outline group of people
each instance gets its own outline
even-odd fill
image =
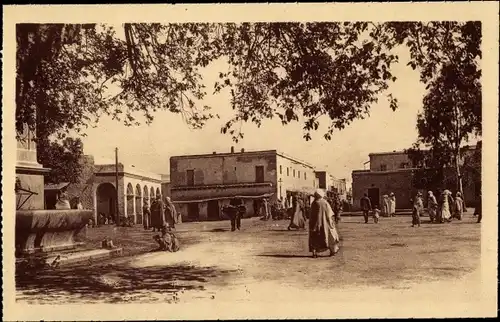
[[[309,250],[312,254],[313,258],[317,258],[318,254],[329,250],[329,257],[334,255],[340,250],[340,240],[337,229],[337,225],[340,220],[340,215],[341,203],[339,198],[336,200],[326,200],[324,190],[318,189],[312,197],[315,198],[310,205],[296,193],[291,195],[290,222],[288,226],[288,230],[296,229],[305,231],[307,219],[309,222]],[[223,206],[222,211],[231,219],[231,231],[240,230],[241,226],[241,219],[246,210],[243,204],[243,200],[239,198],[232,198],[228,206]],[[260,213],[262,221],[272,219],[270,201],[266,198],[260,199]],[[281,200],[278,199],[276,204],[281,204]]]
[[[165,227],[170,230],[175,229],[175,225],[181,221],[181,218],[176,209],[170,198],[171,197],[166,197],[164,202],[158,195],[151,205],[151,210],[149,207],[147,201],[144,202],[143,211],[143,225],[145,230],[152,229],[153,232],[160,231]]]
[[[78,198],[78,196],[72,199],[72,202],[70,202],[70,199],[66,190],[67,189],[62,189],[62,190],[58,192],[55,205],[55,209],[59,210],[68,209],[80,209],[78,210],[84,209],[79,196]]]
[[[392,191],[389,195],[383,195],[382,200],[383,205],[382,210],[376,205],[372,205],[371,200],[366,192],[362,198],[361,197],[360,203],[365,223],[368,223],[371,212],[375,223],[378,223],[381,214],[388,217],[395,217],[396,207],[396,199],[395,195]]]
[[[278,199],[271,203],[268,198],[262,198],[257,204],[255,211],[258,216],[261,216],[261,220],[280,220],[284,219],[288,217],[288,211],[289,209],[286,198],[285,201]]]
[[[175,252],[179,250],[179,241],[176,235],[171,230],[175,229],[175,225],[181,222],[181,215],[177,211],[170,197],[166,197],[164,202],[159,195],[151,205],[151,210],[149,207],[147,202],[144,202],[143,211],[143,225],[145,230],[152,229],[153,232],[157,231],[161,234],[154,235],[152,239],[157,242],[159,251],[164,251]]]
[[[428,191],[427,202],[427,210],[431,223],[442,223],[451,222],[453,219],[462,220],[463,213],[467,211],[462,194],[458,190],[454,198],[450,190],[444,189],[440,195],[438,200],[432,191]],[[414,200],[413,213],[413,222],[412,226],[416,225],[420,226],[420,218],[422,215],[424,210],[423,201],[423,195],[419,192]],[[474,213],[480,213],[480,203]],[[482,218],[478,218],[478,222],[480,222]]]
[[[428,191],[427,196],[427,210],[431,223],[447,223],[452,221],[452,219],[462,220],[463,214],[466,210],[465,203],[461,192],[457,192],[454,198],[450,190],[445,189],[440,194],[438,200],[432,191]],[[385,214],[389,217],[395,217],[396,199],[393,192],[388,195],[383,195],[383,212],[378,209],[376,205],[372,207],[372,203],[366,192],[361,199],[360,203],[365,222],[367,224],[371,212],[375,221],[373,222],[378,223],[381,212]],[[412,219],[412,227],[416,226],[420,227],[421,223],[421,218],[425,210],[423,195],[421,192],[418,192],[413,200]],[[478,216],[478,223],[480,223],[482,218],[481,211],[481,204],[479,203],[473,215]]]

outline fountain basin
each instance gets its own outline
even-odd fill
[[[85,228],[89,221],[93,216],[93,210],[83,210],[69,209],[67,210],[20,210],[16,211],[16,225],[15,229],[16,241],[16,252],[23,254],[30,254],[38,252],[47,252],[66,249],[71,249],[80,245],[76,241],[76,236]]]

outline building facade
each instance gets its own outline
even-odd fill
[[[221,207],[229,204],[229,200],[234,197],[243,198],[247,211],[247,216],[255,213],[256,201],[264,197],[269,197],[271,201],[285,198],[288,192],[314,188],[315,182],[314,170],[312,166],[299,160],[274,150],[244,152],[244,149],[236,153],[232,147],[230,153],[217,153],[198,155],[175,156],[170,158],[170,191],[172,199],[185,220],[191,221],[204,220],[217,220],[223,217],[220,211]]]
[[[164,197],[169,197],[171,196],[170,189],[170,175],[164,174],[162,174],[161,177],[161,192]]]
[[[444,188],[429,185],[424,182],[416,183],[418,174],[422,169],[414,168],[408,155],[403,151],[395,151],[391,152],[375,153],[369,154],[370,162],[370,170],[354,170],[352,173],[352,187],[353,209],[360,210],[360,200],[366,192],[370,198],[373,204],[381,207],[383,195],[389,195],[391,192],[395,194],[396,200],[396,209],[412,209],[412,200],[418,191],[423,193],[425,199],[427,195],[426,190],[433,190],[434,192],[439,188]],[[476,204],[480,187],[471,180],[463,180],[463,189],[465,200],[467,206],[473,206]],[[454,176],[454,169],[449,168],[445,170],[445,188],[455,192],[457,183],[453,182]],[[475,146],[470,146],[465,154],[475,152]],[[464,170],[463,177],[469,177],[468,170]]]
[[[328,192],[335,193],[339,194],[340,198],[344,201],[347,197],[347,188],[345,179],[339,179],[333,176],[326,171],[315,171],[315,175],[317,180],[317,187],[324,190]]]
[[[94,217],[96,221],[100,212],[108,217],[110,216],[116,219],[117,212],[120,217],[128,217],[132,218],[134,223],[138,224],[142,223],[143,206],[146,204],[150,207],[151,202],[158,196],[162,197],[161,186],[161,175],[145,171],[119,163],[116,170],[115,164],[95,164],[93,156],[84,156],[81,160],[83,170],[76,183],[72,183],[67,186],[67,190],[68,196],[72,199],[79,197],[84,209],[92,209],[94,212]],[[116,184],[116,174],[118,174],[118,194]],[[116,201],[118,195],[118,212],[116,209]]]

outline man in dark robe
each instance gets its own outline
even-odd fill
[[[230,205],[228,210],[228,214],[230,218],[231,222],[231,231],[235,231],[236,229],[240,230],[241,226],[241,218],[243,214],[244,211],[243,200],[238,198],[234,198],[230,200]]]
[[[339,237],[335,225],[333,217],[333,212],[330,205],[328,203],[324,198],[324,190],[318,189],[314,195],[315,199],[311,206],[311,211],[309,221],[309,249],[314,259],[318,257],[317,253],[322,252],[326,250],[330,250],[330,256],[335,255],[339,249]]]
[[[165,207],[163,201],[162,201],[160,196],[157,196],[156,200],[154,202],[151,207],[151,227],[153,228],[153,232],[156,230],[160,231],[163,226],[167,224],[166,223],[164,215],[164,209]]]
[[[366,223],[368,223],[369,213],[372,209],[372,206],[371,201],[366,193],[365,193],[360,202],[365,222]]]
[[[339,195],[337,194],[339,193],[335,193],[332,199],[332,209],[334,213],[335,222],[337,225],[340,221],[341,214],[342,208],[342,203]]]

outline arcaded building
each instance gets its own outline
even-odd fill
[[[96,164],[92,156],[85,156],[81,159],[82,167],[82,172],[76,183],[62,185],[67,191],[72,203],[75,197],[79,197],[84,208],[93,210],[96,221],[99,213],[116,218],[117,213],[122,217],[128,217],[133,218],[133,222],[137,224],[141,224],[144,204],[150,205],[153,199],[157,196],[162,197],[161,186],[161,175],[138,169],[131,165],[126,165],[119,163],[116,170],[115,164],[105,162]],[[118,173],[118,194],[116,188],[116,173]],[[118,212],[116,210],[116,199],[118,195]],[[48,185],[45,187],[50,189],[53,187]]]
[[[170,194],[178,210],[182,213],[183,219],[188,221],[207,220],[217,220],[222,218],[220,207],[229,204],[230,199],[236,197],[243,199],[247,210],[247,217],[254,214],[255,201],[267,196],[272,201],[285,198],[288,192],[295,191],[312,191],[316,184],[316,180],[313,166],[276,150],[254,151],[243,151],[236,152],[231,147],[231,152],[194,155],[175,156],[170,158]]]

